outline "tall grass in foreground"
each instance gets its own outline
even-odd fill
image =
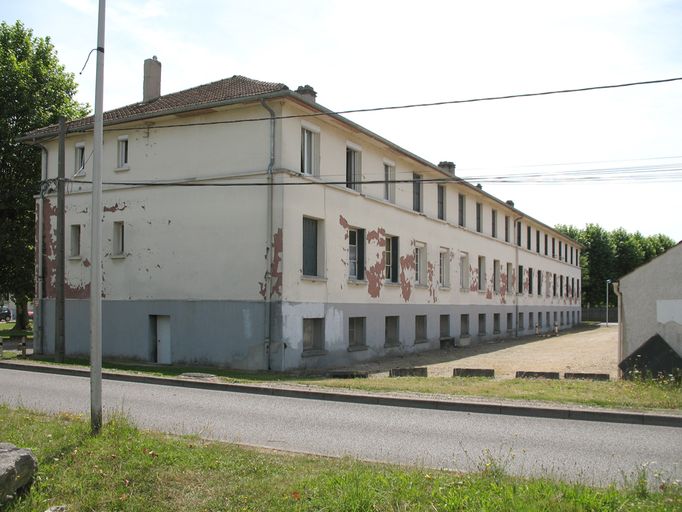
[[[65,414],[52,416],[0,406],[0,440],[31,448],[39,458],[39,474],[31,491],[6,506],[7,511],[44,511],[51,505],[67,504],[69,511],[269,511],[418,511],[450,510],[527,511],[556,510],[563,511],[682,510],[682,492],[678,484],[666,484],[655,493],[639,478],[622,488],[611,487],[602,489],[544,479],[513,478],[505,473],[504,460],[483,456],[477,473],[465,474],[363,463],[347,459],[334,459],[259,451],[222,443],[209,443],[193,437],[172,437],[138,430],[123,418],[116,418],[106,424],[100,437],[91,437],[87,423],[80,417]]]

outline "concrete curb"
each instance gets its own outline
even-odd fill
[[[246,384],[206,382],[140,375],[114,373],[103,371],[103,379],[218,391],[224,391],[286,397],[366,404],[475,413],[498,414],[517,416],[635,424],[651,426],[662,426],[682,428],[682,416],[642,412],[631,412],[619,410],[587,409],[580,409],[558,406],[517,405],[491,402],[456,401],[427,398],[401,397],[362,393],[340,393],[332,391],[293,389]],[[83,377],[89,377],[89,370],[80,369],[6,362],[0,362],[0,368]]]

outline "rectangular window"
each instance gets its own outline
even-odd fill
[[[531,250],[532,237],[532,230],[531,226],[527,226],[527,234],[526,239],[527,249],[530,250]]]
[[[461,252],[460,255],[459,262],[460,284],[460,288],[463,290],[469,290],[469,276],[470,272],[469,263],[469,257],[467,252]]]
[[[500,261],[498,260],[494,260],[493,263],[493,292],[498,293],[500,289]]]
[[[544,237],[544,253],[546,257],[548,254],[548,234],[545,234]]]
[[[478,335],[481,336],[485,336],[486,334],[486,314],[482,313],[478,315]]]
[[[536,252],[539,253],[540,253],[540,242],[541,234],[539,230],[537,230],[536,233]]]
[[[75,147],[75,158],[74,173],[79,174],[84,172],[85,160],[85,148],[84,144],[77,144]]]
[[[349,348],[357,348],[366,346],[365,325],[365,317],[349,317],[348,326],[349,335],[348,339],[349,341]]]
[[[78,223],[70,226],[70,249],[69,256],[73,258],[80,257],[81,253],[81,227]]]
[[[318,276],[318,220],[310,218],[303,217],[302,227],[303,229],[302,246],[303,252],[302,271],[304,276]]]
[[[422,181],[421,183],[422,176],[413,172],[413,211],[421,212],[423,207],[422,200]]]
[[[580,298],[580,279],[577,279],[576,282],[576,297]]]
[[[384,168],[384,199],[392,203],[395,203],[395,167],[392,165],[384,163]]]
[[[523,291],[524,269],[524,268],[521,264],[518,266],[517,289],[517,293],[522,295]]]
[[[493,316],[493,333],[495,334],[499,334],[500,332],[500,314],[498,313],[494,313]]]
[[[541,312],[538,312],[537,316],[538,320],[538,328],[542,328],[543,325],[542,314]]]
[[[564,313],[562,310],[560,313],[560,325],[564,326]]]
[[[574,249],[572,245],[570,248],[570,264],[573,264],[574,254]]]
[[[364,275],[365,229],[350,228],[349,231],[348,260],[349,258],[349,279],[364,280]]]
[[[385,246],[385,280],[394,283],[398,283],[399,248],[399,238],[395,236],[387,236]]]
[[[469,315],[467,314],[461,314],[460,317],[460,336],[463,337],[468,337],[470,333],[469,332]]]
[[[528,270],[528,278],[529,283],[528,292],[531,296],[533,294],[534,284],[534,273],[533,269],[529,267]]]
[[[556,258],[556,241],[554,237],[552,239],[552,257],[555,258]]]
[[[415,315],[415,343],[427,341],[427,315]]]
[[[124,223],[121,221],[115,221],[113,224],[113,239],[112,256],[123,256],[125,253],[125,240]]]
[[[528,321],[528,325],[529,329],[533,329],[535,325],[534,322],[534,313],[532,312],[531,311],[528,315],[529,320]]]
[[[554,273],[553,276],[553,296],[556,297],[557,295],[557,284],[556,273]]]
[[[559,296],[562,297],[564,296],[564,281],[563,276],[559,276],[560,286],[560,291]]]
[[[466,215],[466,198],[464,194],[458,194],[458,223],[460,227],[465,227],[466,221],[465,217]]]
[[[516,226],[517,246],[522,246],[522,226],[521,222],[517,222]]]
[[[449,250],[445,248],[441,248],[439,254],[439,278],[440,286],[446,288],[450,286],[450,282],[449,277],[450,277],[449,264]]]
[[[542,292],[542,272],[543,271],[539,270],[537,272],[537,292],[538,296],[541,296]]]
[[[445,314],[440,316],[440,321],[439,326],[440,338],[450,338],[450,314]]]
[[[507,322],[506,327],[508,332],[511,332],[513,329],[513,314],[511,313],[507,313],[506,318]]]
[[[561,260],[562,258],[562,242],[560,241],[558,241],[558,259]]]
[[[497,210],[493,209],[491,215],[491,232],[493,237],[497,239]]]
[[[426,283],[426,246],[421,243],[417,243],[414,250],[415,264],[415,282],[422,285]]]
[[[478,291],[486,291],[486,258],[483,256],[478,256]]]
[[[482,233],[482,214],[483,216],[482,209],[482,204],[477,202],[476,205],[476,231],[480,233],[481,231]]]
[[[575,297],[575,278],[571,278],[571,297]]]
[[[123,136],[118,138],[117,164],[117,168],[121,169],[128,168],[129,164],[128,155],[128,136]]]
[[[385,346],[399,346],[399,316],[385,316]]]
[[[303,352],[314,351],[321,351],[325,349],[324,334],[324,318],[303,318]]]
[[[446,191],[444,185],[437,185],[437,191],[438,197],[437,195],[438,205],[438,219],[446,220]]]
[[[509,216],[505,216],[504,233],[505,231],[505,242],[509,243],[510,241],[510,218]]]
[[[307,128],[301,128],[301,160],[300,173],[308,175],[315,176],[319,176],[319,133]]]
[[[558,313],[555,310],[553,313],[553,318],[554,326],[557,326]]]
[[[550,311],[546,312],[546,323],[547,327],[551,327]]]
[[[518,330],[522,331],[525,329],[524,320],[524,314],[523,312],[519,312],[518,315]]]
[[[361,154],[359,151],[346,147],[346,187],[357,191],[361,191]]]
[[[507,293],[511,293],[513,290],[513,267],[511,263],[507,263],[506,270],[507,270],[506,277],[506,285]]]

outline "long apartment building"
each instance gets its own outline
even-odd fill
[[[580,321],[580,245],[550,227],[456,176],[452,162],[434,165],[318,104],[314,90],[309,85],[292,90],[283,84],[258,81],[238,76],[167,95],[160,95],[160,62],[145,60],[144,101],[105,113],[103,192],[103,356],[169,363],[210,364],[234,368],[279,370],[338,366],[400,353],[435,349],[445,342],[461,345],[570,327]],[[92,177],[92,117],[68,122],[65,153],[68,182],[66,200],[66,353],[85,354],[89,351],[90,236],[90,181]],[[56,195],[48,186],[37,200],[37,346],[48,353],[54,350],[56,266]],[[43,179],[48,183],[57,176],[57,126],[49,126],[25,135],[24,141],[42,146]]]

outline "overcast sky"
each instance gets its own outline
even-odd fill
[[[282,82],[291,87],[312,84],[322,105],[335,110],[442,101],[682,77],[682,4],[679,0],[463,1],[330,1],[110,0],[107,7],[105,73],[105,110],[141,101],[143,60],[156,54],[162,63],[162,95],[238,74],[265,81]],[[543,175],[598,168],[597,177],[613,176],[615,169],[641,167],[659,177],[661,168],[681,170],[667,181],[612,182],[601,179],[568,183],[506,184],[484,181],[484,189],[504,200],[512,198],[519,209],[550,225],[598,223],[609,230],[619,227],[649,235],[660,232],[682,241],[682,81],[663,84],[541,97],[350,115],[351,119],[432,162],[455,161],[459,177],[472,178],[534,173]],[[2,0],[1,19],[10,23],[20,19],[39,36],[50,36],[66,69],[77,74],[80,101],[94,104],[95,54],[82,75],[78,75],[90,49],[96,45],[97,0]]]

